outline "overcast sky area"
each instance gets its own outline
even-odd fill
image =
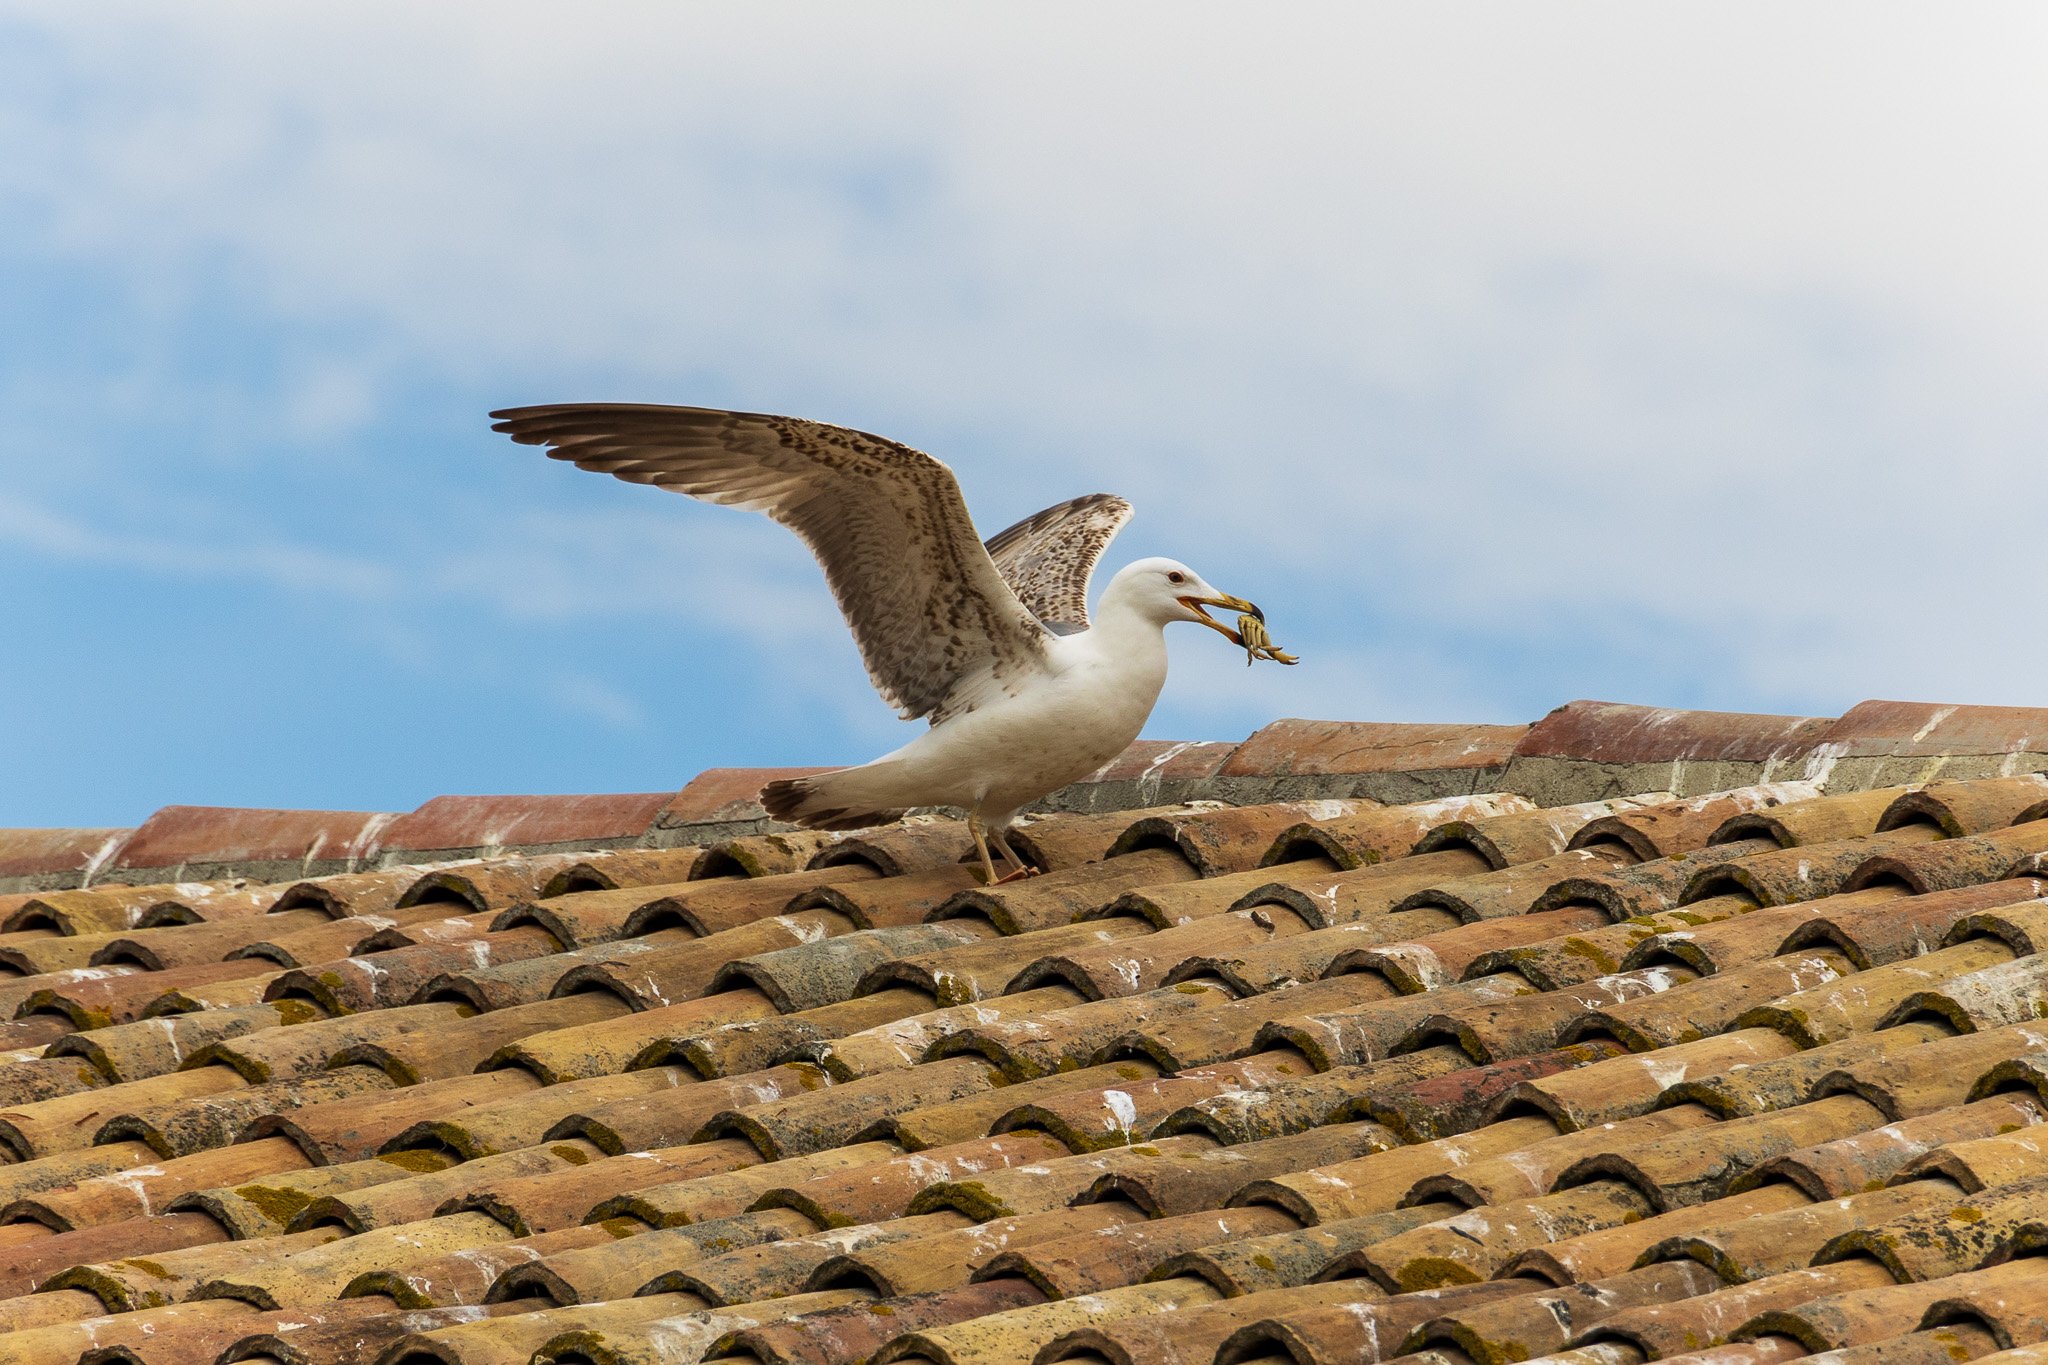
[[[1726,710],[1833,714],[1866,697],[2048,706],[2048,633],[2037,623],[2048,396],[2048,7],[1968,4],[696,5],[4,3],[0,14],[0,612],[0,826],[130,824],[164,803],[405,810],[438,793],[670,790],[704,767],[859,762],[911,736],[874,696],[808,553],[767,520],[578,472],[488,431],[493,406],[626,399],[795,413],[884,433],[951,464],[985,535],[1059,498],[1114,490],[1139,508],[1107,562],[1170,553],[1263,607],[1299,668],[1253,667],[1211,633],[1182,627],[1151,736],[1235,739],[1275,717],[1523,722],[1575,696]]]

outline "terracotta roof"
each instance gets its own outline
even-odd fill
[[[2048,1355],[2048,752],[2048,712],[1867,703],[1836,719],[1738,716],[1576,702],[1527,727],[1281,721],[1240,744],[1145,744],[1055,800],[1017,838],[1042,875],[984,888],[945,813],[843,837],[774,830],[750,800],[764,773],[710,772],[676,793],[552,798],[442,797],[407,815],[168,808],[134,830],[0,831],[0,1360],[497,1365],[524,1362],[1112,1361],[1124,1365],[1714,1361],[1752,1365],[1820,1353],[1848,1365]]]

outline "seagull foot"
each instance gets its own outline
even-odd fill
[[[1039,875],[1039,869],[1027,866],[1018,868],[996,879],[991,885],[1001,885]]]

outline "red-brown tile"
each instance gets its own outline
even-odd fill
[[[1878,1288],[1890,1282],[1890,1274],[1870,1261],[1795,1270],[1672,1302],[1631,1308],[1611,1317],[1588,1333],[1595,1339],[1615,1339],[1633,1344],[1655,1360],[1726,1343],[1732,1333],[1760,1312],[1788,1307],[1828,1294]]]
[[[1045,1301],[1043,1292],[1022,1278],[1010,1277],[891,1299],[885,1306],[863,1301],[738,1331],[725,1348],[768,1365],[822,1365],[826,1362],[865,1361],[894,1337],[976,1319]]]
[[[265,862],[359,861],[378,849],[380,833],[393,817],[382,813],[251,809],[224,807],[170,806],[157,811],[124,842],[112,864],[119,869],[174,868],[191,864],[237,864]]]
[[[0,880],[86,873],[103,864],[133,830],[117,828],[90,828],[86,829],[0,829]]]
[[[1527,726],[1411,724],[1283,719],[1264,726],[1236,749],[1216,773],[1219,777],[1357,774],[1503,767],[1529,730]]]
[[[1580,848],[1606,842],[1623,844],[1641,861],[1693,852],[1706,846],[1713,835],[1731,818],[1793,802],[1803,802],[1820,796],[1819,788],[1808,782],[1763,784],[1626,810],[1591,821],[1574,836],[1569,847]]]
[[[831,769],[812,767],[790,768],[716,768],[704,770],[670,798],[660,813],[658,828],[671,829],[697,824],[711,824],[765,819],[765,812],[758,800],[758,792],[770,782],[816,775]]]
[[[1094,783],[1129,781],[1137,782],[1193,780],[1214,776],[1239,746],[1228,742],[1165,741],[1141,739],[1085,780]]]
[[[1332,800],[1308,802],[1284,802],[1147,817],[1133,823],[1108,850],[1111,857],[1143,848],[1176,848],[1207,879],[1256,869],[1277,838],[1300,822],[1337,819],[1366,810],[1384,809],[1374,802],[1358,800]]]
[[[1974,1140],[2010,1135],[2031,1147],[2041,1146],[2041,1135],[2031,1131],[2044,1117],[2040,1104],[2029,1095],[2011,1094],[1990,1097],[1783,1154],[1736,1182],[1738,1188],[1780,1179],[1794,1182],[1815,1199],[1840,1198],[1879,1188],[1924,1155],[1943,1148],[1930,1166],[1914,1166],[1915,1171],[1932,1170],[1954,1180],[1967,1191],[2033,1172],[1996,1171],[1990,1182],[1973,1176],[1967,1157],[1958,1163],[1942,1160],[1959,1147],[1969,1147]]]
[[[1651,1247],[1680,1246],[1686,1238],[1705,1229],[1739,1226],[1785,1212],[1813,1206],[1803,1190],[1778,1182],[1701,1205],[1685,1206],[1631,1223],[1586,1233],[1527,1250],[1502,1270],[1506,1274],[1533,1276],[1559,1286],[1615,1276],[1643,1262]]]
[[[2048,800],[2048,775],[2032,773],[2014,777],[1936,782],[1900,797],[1880,820],[1878,828],[1886,829],[1917,821],[1935,824],[1952,837],[1983,833],[2014,823],[2019,817]]]
[[[379,843],[386,853],[507,848],[638,840],[648,833],[671,797],[665,793],[534,796],[441,796],[390,822]]]
[[[669,849],[630,848],[594,851],[552,876],[539,893],[546,899],[574,893],[682,883],[687,880],[703,852],[700,848],[691,846]]]
[[[1871,699],[1852,707],[1817,737],[1817,744],[1838,748],[1842,757],[1928,757],[1964,754],[2011,754],[2048,749],[2048,709],[2027,707],[1961,706]]]
[[[1805,754],[1829,723],[1827,719],[1666,709],[1624,704],[1581,700],[1561,706],[1536,723],[1515,749],[1516,757],[1546,757],[1619,764],[1719,761],[1769,762]]]
[[[1306,821],[1282,831],[1260,861],[1266,867],[1321,856],[1346,871],[1405,856],[1424,835],[1451,820],[1478,821],[1502,815],[1526,813],[1537,809],[1527,798],[1507,793],[1482,793],[1364,810],[1354,814]]]
[[[70,889],[3,898],[12,904],[2,927],[10,933],[49,928],[67,935],[119,932],[138,927],[147,911],[168,899],[212,889],[234,889],[249,885],[240,880],[231,882],[160,884],[132,887],[107,883],[88,889]]]

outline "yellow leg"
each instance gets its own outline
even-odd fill
[[[996,885],[998,879],[982,824],[978,817],[970,813],[968,817],[968,827],[984,867],[985,873],[985,885]]]
[[[1003,830],[993,830],[988,834],[991,840],[1012,866],[1014,870],[1002,877],[1001,882],[1007,882],[1036,875],[1037,869],[1026,864],[1008,843]]]

